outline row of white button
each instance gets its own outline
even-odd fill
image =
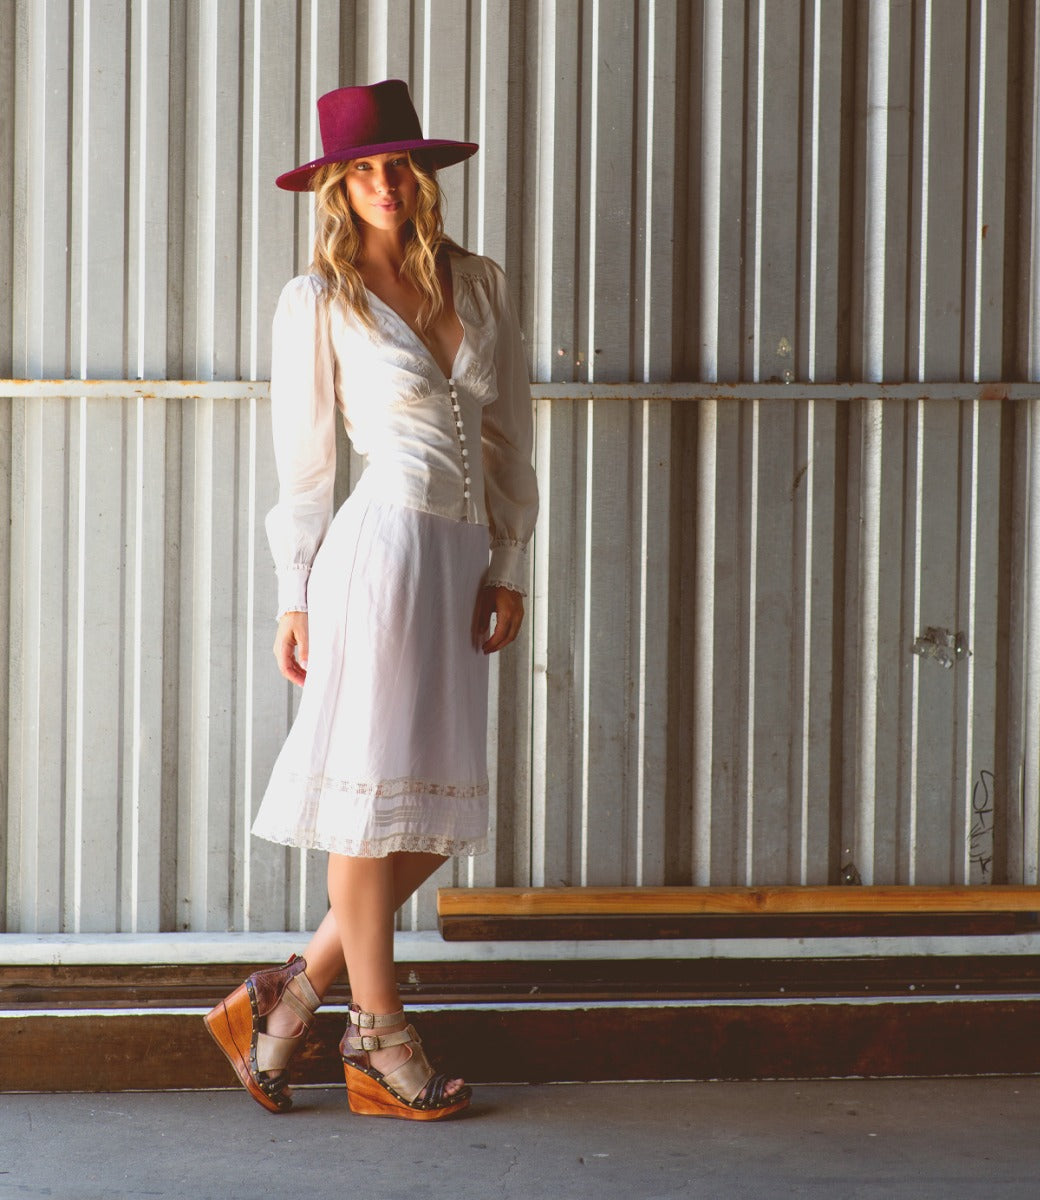
[[[471,479],[469,474],[468,451],[466,444],[466,437],[463,426],[457,392],[453,379],[448,379],[450,394],[457,432],[460,443],[464,474],[464,498],[468,500],[470,496],[470,489]]]

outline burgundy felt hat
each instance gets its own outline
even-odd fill
[[[421,151],[421,161],[437,168],[455,164],[471,156],[479,147],[473,143],[424,138],[407,86],[402,80],[391,79],[371,85],[343,87],[325,94],[317,101],[323,156],[285,173],[276,178],[276,185],[286,190],[299,191],[311,190],[316,170],[325,164],[396,151]]]

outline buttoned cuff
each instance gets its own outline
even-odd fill
[[[492,544],[489,566],[484,585],[505,587],[526,596],[528,573],[526,546],[519,542],[501,541]]]
[[[280,618],[285,612],[294,611],[307,612],[307,587],[310,571],[309,565],[298,564],[278,570],[278,610],[277,617]]]

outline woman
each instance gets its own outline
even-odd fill
[[[316,190],[317,229],[312,272],[287,284],[275,315],[271,389],[280,500],[266,523],[279,574],[279,618],[274,650],[282,674],[303,688],[298,716],[274,768],[253,832],[276,843],[328,850],[329,911],[304,952],[283,967],[258,971],[206,1017],[208,1027],[252,1096],[274,1113],[288,1110],[287,1066],[306,1035],[322,997],[346,964],[352,994],[351,1017],[341,1047],[351,1109],[361,1113],[427,1120],[447,1117],[468,1106],[471,1091],[461,1080],[433,1072],[400,1006],[393,960],[394,913],[449,855],[481,852],[487,837],[487,656],[513,641],[522,623],[526,549],[537,509],[529,388],[519,327],[502,273],[492,262],[459,249],[443,235],[436,170],[474,154],[474,144],[424,138],[404,82],[393,80],[331,92],[318,101],[324,156],[278,178],[287,190]],[[336,410],[367,466],[348,500],[332,520]]]

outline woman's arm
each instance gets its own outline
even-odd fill
[[[305,613],[310,566],[331,521],[335,467],[335,426],[336,408],[333,355],[329,341],[327,315],[312,277],[292,279],[282,292],[273,326],[271,398],[275,460],[279,479],[279,501],[267,516],[266,528],[279,580],[278,616],[288,613]]]
[[[487,654],[502,648],[516,637],[523,619],[527,574],[527,546],[534,529],[538,508],[538,490],[532,463],[533,419],[529,381],[522,334],[505,278],[499,267],[489,263],[498,327],[494,359],[497,383],[497,398],[482,411],[482,443],[486,503],[491,539],[491,561],[474,616],[474,632]],[[494,633],[486,640],[492,613],[496,619]]]

